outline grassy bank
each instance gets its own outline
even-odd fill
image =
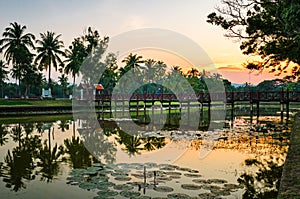
[[[72,101],[67,99],[46,100],[21,100],[23,99],[14,100],[0,99],[0,105],[1,107],[18,106],[72,106]]]
[[[288,154],[286,159],[284,167],[280,186],[278,198],[281,199],[285,199],[289,198],[298,199],[300,198],[300,114],[297,114],[295,117],[291,138]]]

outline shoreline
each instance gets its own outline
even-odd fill
[[[284,166],[280,183],[280,186],[278,194],[278,199],[296,198],[300,198],[300,113],[298,113],[295,117],[292,132],[291,134],[289,147],[288,152]]]

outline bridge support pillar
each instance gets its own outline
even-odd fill
[[[280,112],[281,118],[281,122],[283,122],[284,116],[284,112],[283,114],[284,110],[284,103],[282,102],[280,102]]]
[[[234,100],[232,100],[231,105],[231,129],[233,127],[234,119]]]
[[[289,118],[289,101],[287,101],[286,104],[286,119],[288,122]]]
[[[250,123],[252,126],[253,120],[253,103],[251,100],[250,105]]]
[[[260,110],[260,106],[259,108],[260,104],[259,106],[259,101],[257,101],[257,111],[256,109],[257,113],[257,123],[259,122]]]

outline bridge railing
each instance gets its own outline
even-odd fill
[[[236,92],[216,93],[200,92],[196,94],[196,98],[199,102],[222,101],[226,100],[227,102],[238,101],[251,101],[249,102],[258,101],[296,101],[300,102],[300,92],[292,91],[276,91],[278,92],[271,91],[267,91],[261,92]],[[99,94],[95,96],[95,100],[98,101],[121,100],[144,101],[179,101],[177,100],[184,101],[195,101],[195,95],[191,95],[184,93],[180,93],[176,96],[175,94],[164,93],[162,94],[115,94],[114,95],[108,94]]]

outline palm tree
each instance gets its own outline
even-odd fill
[[[57,70],[58,62],[61,66],[63,65],[63,61],[61,60],[60,56],[65,56],[65,52],[61,49],[64,47],[63,43],[60,39],[61,34],[57,35],[53,32],[48,31],[45,33],[40,33],[41,40],[39,40],[35,41],[40,45],[37,47],[37,52],[39,53],[36,58],[34,62],[39,62],[39,66],[41,70],[42,69],[48,70],[48,85],[50,88],[51,80],[51,65],[52,67],[52,64],[56,71]]]
[[[69,63],[65,66],[64,72],[67,74],[70,74],[71,72],[73,79],[73,85],[75,85],[75,81],[76,75],[79,75],[79,71],[80,67],[87,55],[87,51],[82,40],[79,38],[75,38],[70,47],[69,45],[69,50],[66,50],[66,55],[67,59],[65,62]]]
[[[62,97],[65,97],[68,84],[68,77],[64,75],[66,74],[61,74],[63,75],[59,76],[59,81],[62,88]]]
[[[4,57],[8,63],[12,63],[17,75],[16,78],[17,79],[19,83],[19,88],[20,86],[20,81],[21,75],[20,71],[23,64],[28,62],[32,56],[29,49],[30,48],[34,49],[35,48],[33,42],[35,40],[35,36],[30,33],[26,33],[25,35],[26,26],[22,26],[16,22],[12,23],[10,23],[10,26],[5,29],[5,31],[2,36],[4,37],[4,38],[0,40],[0,52],[5,51],[4,53]],[[20,88],[19,90],[19,96],[20,94]]]
[[[191,70],[190,69],[187,73],[188,78],[192,78],[200,76],[200,73],[196,68],[192,67]]]
[[[6,71],[7,67],[5,63],[1,60],[0,61],[0,76],[1,92],[1,98],[3,98],[3,85],[5,80],[7,80],[7,77],[8,71]]]
[[[137,54],[132,55],[134,54],[130,53],[124,60],[122,60],[123,63],[127,63],[126,64],[125,68],[132,69],[134,73],[140,70],[141,65],[139,65],[145,62],[142,60],[142,56],[138,56]],[[127,70],[124,71],[126,72],[129,70],[125,71]],[[121,75],[123,75],[122,73]]]

